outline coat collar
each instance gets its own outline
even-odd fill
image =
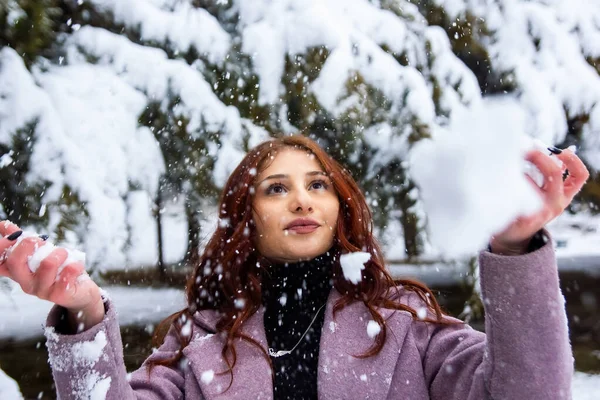
[[[373,339],[367,335],[367,325],[371,317],[366,307],[361,303],[356,302],[341,309],[333,319],[333,306],[341,296],[334,288],[330,293],[325,311],[325,317],[321,335],[318,368],[318,391],[320,399],[345,399],[349,398],[376,399],[386,398],[390,385],[398,356],[399,346],[397,341],[392,339],[393,335],[389,335],[384,347],[377,356],[362,358],[352,357],[364,353],[373,345]],[[183,351],[206,400],[220,400],[273,399],[273,385],[271,371],[269,364],[260,351],[245,341],[236,342],[237,361],[234,370],[234,378],[230,388],[225,392],[230,382],[230,374],[217,374],[228,369],[221,355],[224,338],[221,334],[197,335]],[[262,307],[243,325],[242,332],[254,339],[267,351],[268,348],[264,326],[264,308]],[[195,314],[195,322],[207,332],[216,332],[215,326],[218,319],[218,312],[206,310]]]

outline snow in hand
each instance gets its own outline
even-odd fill
[[[365,264],[371,257],[369,253],[361,252],[350,253],[341,255],[340,261],[344,276],[346,279],[355,284],[358,284],[361,280],[361,271],[365,268]]]
[[[39,267],[42,260],[49,256],[56,247],[52,242],[46,241],[40,245],[36,245],[34,253],[28,258],[28,265],[30,270],[35,273]],[[77,250],[70,249],[66,249],[67,253],[67,257],[63,263],[59,267],[57,271],[57,277],[67,265],[77,262],[85,263],[85,253]],[[36,232],[24,231],[22,235],[18,237],[13,245],[6,250],[6,256],[8,256],[24,239],[32,237],[40,237]]]
[[[428,218],[432,244],[448,257],[458,257],[471,254],[484,247],[490,236],[503,229],[518,216],[532,214],[541,208],[542,202],[534,187],[527,179],[524,172],[528,172],[539,183],[539,173],[536,178],[535,167],[527,166],[524,156],[527,151],[541,146],[525,134],[523,111],[510,100],[489,99],[482,101],[468,112],[464,111],[455,114],[447,131],[437,131],[431,140],[424,140],[416,145],[410,159],[411,173],[421,190],[421,195]]]

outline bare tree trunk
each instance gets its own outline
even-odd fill
[[[157,233],[158,245],[158,254],[157,267],[160,278],[162,282],[167,282],[167,275],[166,266],[164,261],[163,246],[162,221],[162,213],[163,203],[162,199],[163,183],[163,176],[159,180],[159,184],[156,197],[155,204],[156,208],[154,213],[156,220]]]
[[[402,213],[400,220],[403,230],[406,256],[410,259],[419,256],[422,252],[422,244],[420,239],[419,222],[418,216],[412,211],[412,207],[416,204],[415,200],[411,198],[410,194],[415,185],[411,182],[409,182],[406,188],[399,193],[397,205],[399,203]]]
[[[484,317],[484,307],[481,298],[479,278],[479,272],[478,257],[474,256],[469,261],[469,271],[463,283],[467,288],[468,292],[470,292],[470,296],[465,302],[463,310],[459,316],[462,319],[467,323],[471,323],[473,321],[482,321]]]
[[[190,201],[186,201],[185,209],[188,226],[188,242],[185,259],[185,265],[194,267],[199,262],[200,242],[200,234],[201,228],[199,220],[199,214],[198,210]]]
[[[418,236],[418,219],[415,214],[414,214],[402,207],[403,212],[401,217],[401,221],[403,229],[406,254],[409,259],[416,257],[421,254]]]

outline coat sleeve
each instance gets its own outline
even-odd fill
[[[100,398],[110,400],[150,399],[171,400],[184,398],[184,374],[177,368],[169,368],[161,366],[154,367],[150,376],[145,365],[150,359],[164,359],[173,357],[179,348],[178,340],[172,329],[168,333],[162,346],[151,355],[140,369],[131,374],[127,374],[124,363],[122,342],[116,313],[113,306],[109,300],[105,300],[106,313],[103,321],[90,329],[78,334],[68,335],[58,333],[60,324],[64,320],[66,309],[55,305],[48,317],[45,331],[50,362],[57,391],[57,397],[62,400],[89,398]]]
[[[479,255],[482,299],[485,311],[485,335],[464,324],[443,326],[421,322],[413,323],[417,342],[421,344],[425,377],[432,400],[450,399],[571,399],[570,388],[573,371],[573,359],[569,341],[564,299],[560,291],[555,255],[550,239],[546,244],[533,252],[518,256],[502,256],[483,251]]]

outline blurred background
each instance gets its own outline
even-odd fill
[[[520,129],[524,135],[561,148],[574,145],[591,173],[590,180],[565,213],[548,227],[554,238],[576,362],[575,399],[600,398],[600,370],[600,177],[600,2],[593,0],[183,0],[0,0],[0,219],[8,219],[28,229],[49,234],[52,241],[85,251],[91,276],[112,293],[119,308],[128,367],[135,369],[150,352],[149,336],[158,321],[184,306],[182,289],[186,276],[217,222],[216,201],[224,182],[248,149],[271,136],[306,131],[351,172],[367,196],[392,275],[416,277],[433,287],[447,310],[482,330],[483,311],[478,297],[476,254],[448,259],[433,246],[419,187],[409,167],[411,152],[420,141],[461,134],[450,124],[454,114],[486,109],[486,99],[500,98],[521,110],[521,121],[506,121],[505,130]],[[28,297],[7,280],[0,280],[0,369],[0,399],[17,382],[24,398],[55,398],[40,327],[51,305]],[[480,149],[500,153],[501,148]]]

